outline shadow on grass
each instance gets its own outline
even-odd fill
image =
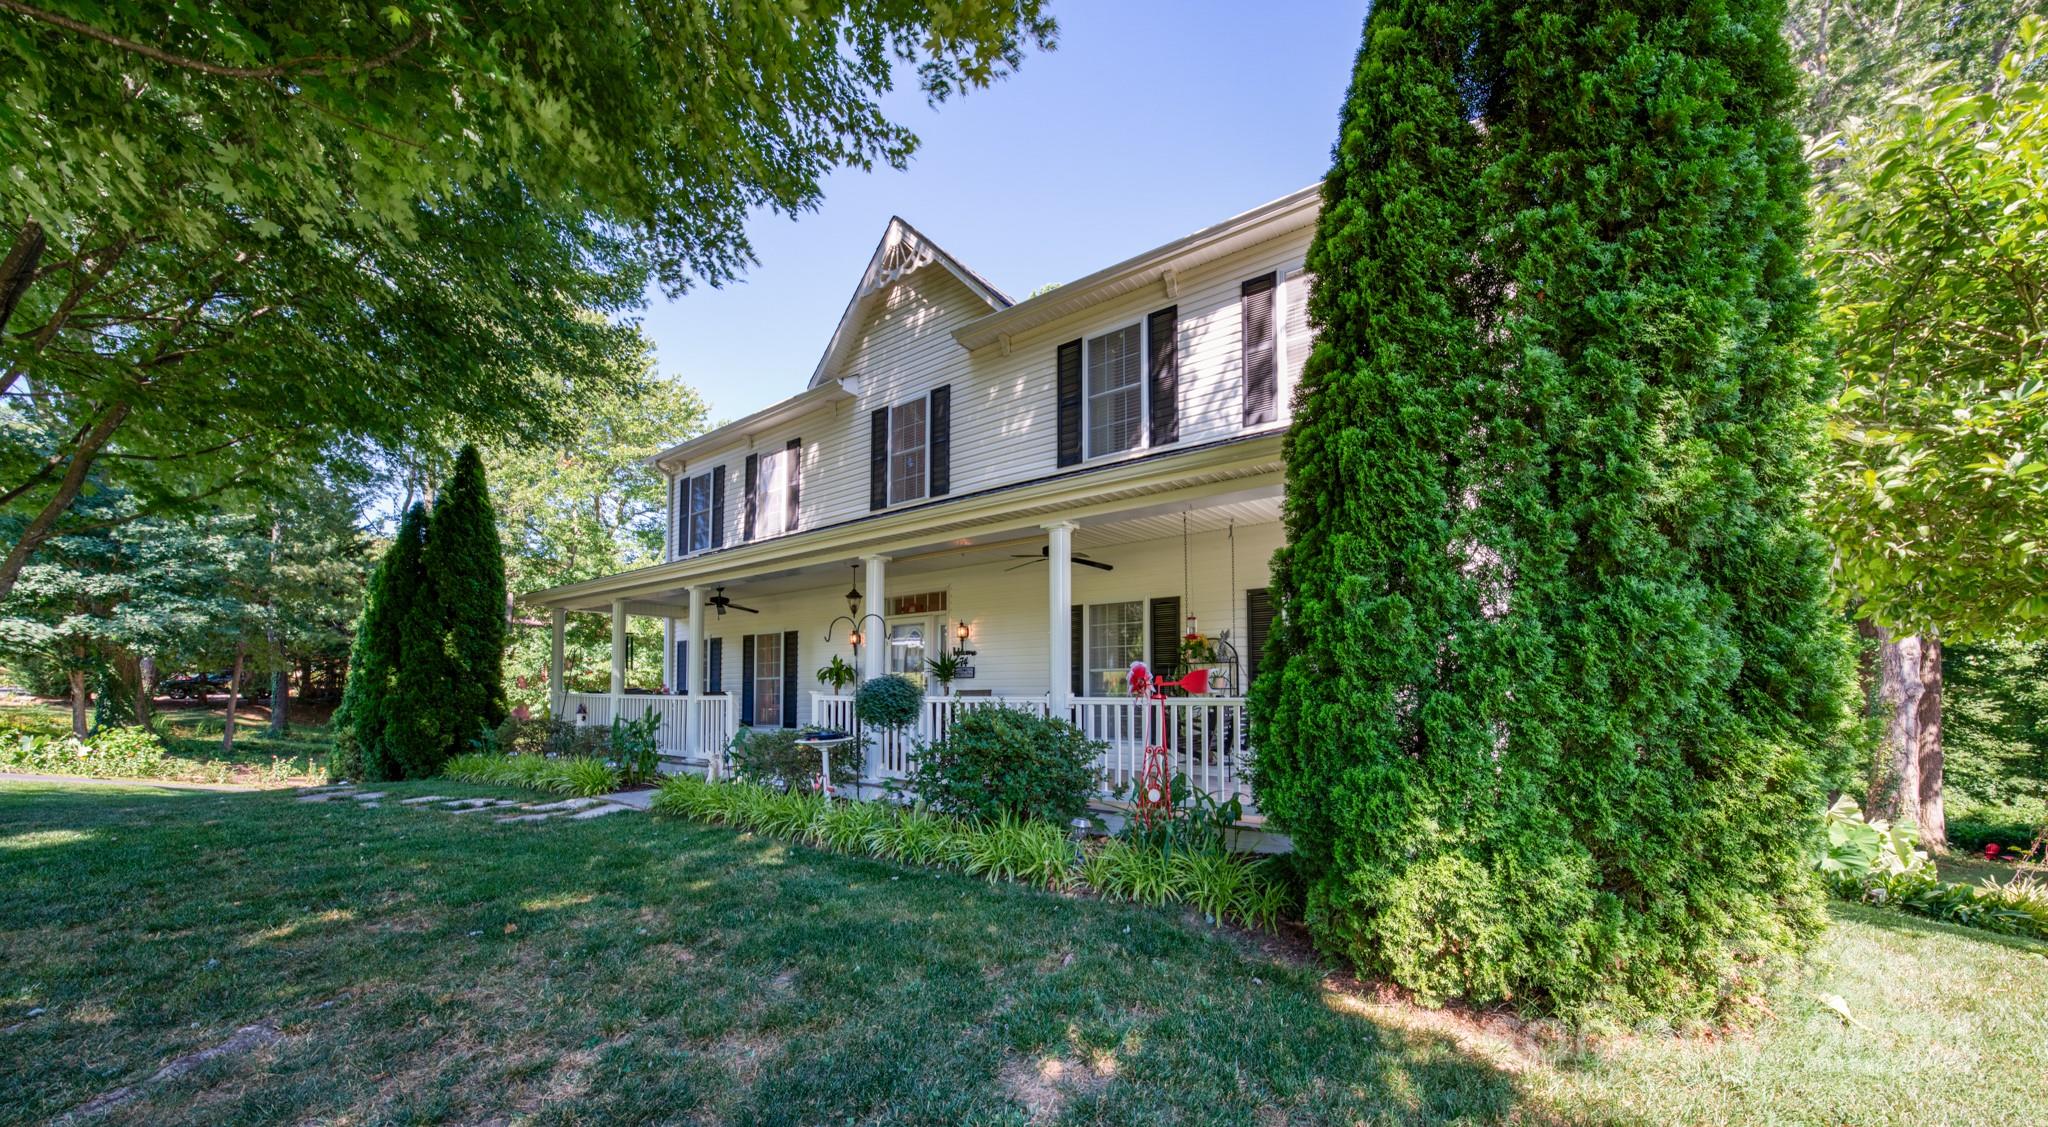
[[[15,890],[0,929],[0,960],[16,972],[0,1003],[0,1104],[34,1120],[61,1114],[113,1086],[141,1083],[137,1096],[101,1122],[478,1119],[962,1122],[1561,1122],[1525,1094],[1514,1073],[1438,1031],[1398,1025],[1328,988],[1317,970],[1268,962],[1170,912],[1114,905],[812,850],[643,814],[522,826],[394,804],[407,795],[493,793],[492,789],[437,782],[394,785],[380,810],[282,796],[0,788],[0,840],[36,840],[34,849],[0,849],[0,886]],[[171,1081],[148,1082],[161,1065],[273,1020],[288,1043],[221,1057]]]
[[[2048,943],[1956,924],[1899,910],[1870,905],[1836,902],[1830,905],[1831,911],[1840,917],[1892,932],[1976,941],[2037,954],[2048,954]]]

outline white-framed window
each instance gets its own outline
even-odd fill
[[[1084,369],[1085,457],[1094,458],[1139,448],[1144,442],[1146,402],[1145,363],[1142,323],[1133,323],[1086,340]]]
[[[1127,692],[1129,665],[1145,658],[1145,605],[1142,599],[1131,601],[1089,605],[1086,609],[1086,658],[1084,690],[1091,696],[1121,696]]]
[[[920,397],[892,407],[890,413],[889,470],[889,504],[923,499],[927,492],[927,398]]]
[[[783,635],[774,633],[756,635],[754,646],[754,669],[748,672],[754,683],[754,727],[778,727],[783,725]]]
[[[712,474],[706,473],[685,479],[683,483],[685,516],[682,536],[679,543],[680,554],[688,554],[707,550],[712,546],[713,504]]]
[[[779,536],[790,531],[788,494],[794,474],[796,449],[786,447],[771,454],[761,454],[757,466],[755,537],[760,538]]]

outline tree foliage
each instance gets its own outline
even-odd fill
[[[349,679],[334,721],[337,730],[346,726],[348,743],[339,744],[338,775],[352,777],[347,768],[359,766],[362,779],[378,780],[407,777],[409,764],[434,762],[439,733],[431,698],[424,693],[403,693],[402,676],[421,649],[423,609],[428,592],[424,566],[429,513],[418,503],[405,512],[395,537],[373,575],[351,653]]]
[[[2048,187],[2048,87],[2038,77],[2048,57],[2048,22],[2029,16],[1991,84],[1960,80],[1953,66],[1920,71],[1864,119],[1851,119],[1813,147],[1841,165],[1815,200],[1818,236],[1811,258],[1842,383],[1830,428],[1836,450],[1817,510],[1836,541],[1840,578],[1865,615],[1901,633],[1935,630],[1952,641],[2010,633],[2048,638]]]
[[[815,205],[822,175],[837,165],[902,164],[915,140],[879,110],[896,62],[911,61],[931,99],[994,80],[1054,32],[1035,0],[936,5],[875,0],[793,13],[780,3],[545,5],[506,10],[415,0],[366,12],[328,0],[307,4],[119,2],[47,6],[12,0],[0,10],[0,66],[10,77],[0,114],[7,192],[0,194],[0,385],[34,421],[37,441],[0,450],[0,502],[24,518],[0,565],[0,597],[39,547],[77,521],[74,508],[96,469],[159,513],[274,477],[358,441],[401,447],[426,435],[562,432],[577,387],[603,383],[635,335],[604,317],[640,300],[650,270],[676,291],[693,279],[727,280],[748,260],[742,219],[756,207],[794,213]]]
[[[1288,449],[1287,544],[1274,561],[1280,621],[1252,697],[1259,806],[1292,835],[1310,878],[1309,921],[1319,944],[1428,997],[1513,998],[1564,1012],[1707,1014],[1734,997],[1759,956],[1797,948],[1821,923],[1805,852],[1826,776],[1818,753],[1838,731],[1847,646],[1827,604],[1826,551],[1803,514],[1817,447],[1820,395],[1802,353],[1813,301],[1799,270],[1804,174],[1789,114],[1796,88],[1770,0],[1685,5],[1533,2],[1479,6],[1388,0],[1369,15],[1309,261],[1317,341],[1304,374]]]

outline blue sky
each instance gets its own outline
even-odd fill
[[[717,419],[733,419],[802,390],[891,214],[900,216],[1016,298],[1050,282],[1065,282],[1316,181],[1324,173],[1367,4],[1362,0],[1269,0],[1265,3],[1056,0],[1050,6],[1061,27],[1057,51],[1030,55],[1012,78],[930,110],[913,91],[893,95],[887,105],[922,141],[907,170],[843,171],[827,179],[822,207],[797,219],[758,215],[749,228],[759,263],[723,291],[700,287],[672,302],[655,290],[641,318],[663,374],[699,388]]]

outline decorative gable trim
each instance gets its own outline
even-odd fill
[[[813,388],[849,374],[842,370],[854,351],[862,326],[890,288],[923,269],[936,266],[953,275],[993,313],[1010,307],[1014,301],[899,217],[892,217],[808,385]]]

